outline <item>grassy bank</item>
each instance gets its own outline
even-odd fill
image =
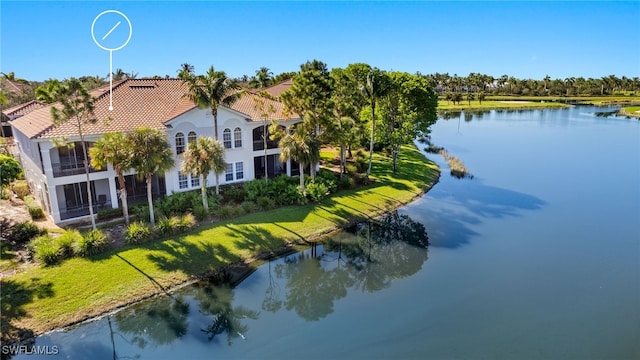
[[[468,101],[463,101],[458,104],[444,100],[438,100],[438,111],[451,111],[474,110],[508,109],[523,109],[546,108],[559,108],[569,106],[565,104],[554,102],[546,102],[523,100],[517,100],[513,99],[509,100],[486,100],[481,103],[475,99],[469,103]]]
[[[391,173],[391,161],[379,155],[374,157],[374,184],[362,188],[340,192],[318,204],[282,208],[247,215],[227,221],[201,225],[188,233],[163,239],[135,247],[127,246],[89,258],[72,258],[55,266],[30,268],[21,273],[2,279],[1,317],[3,338],[32,333],[36,334],[105,313],[116,308],[165,291],[205,273],[215,271],[226,265],[245,261],[249,262],[259,256],[275,252],[293,244],[303,244],[333,231],[358,218],[372,217],[407,203],[422,193],[436,182],[439,174],[437,166],[425,158],[414,146],[404,148],[400,155],[399,170],[395,175]]]
[[[631,106],[629,107],[624,107],[620,109],[620,114],[626,116],[631,116],[635,117],[640,118],[640,106]]]

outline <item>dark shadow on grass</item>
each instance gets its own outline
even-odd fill
[[[215,272],[222,266],[236,262],[240,260],[238,256],[231,253],[226,247],[216,244],[198,242],[194,243],[181,241],[180,236],[175,240],[168,240],[156,243],[151,248],[155,253],[147,255],[150,260],[156,263],[159,268],[166,272],[177,271],[181,271],[191,276],[196,277],[200,276],[209,272]]]
[[[28,315],[23,307],[38,298],[46,298],[55,296],[52,288],[53,284],[50,282],[43,281],[39,278],[31,278],[29,283],[15,281],[11,279],[4,279],[0,280],[0,291],[1,295],[0,310],[0,324],[1,334],[0,338],[2,344],[6,344],[28,338],[32,338],[34,334],[31,330],[21,328],[15,325],[15,321]],[[2,354],[3,360],[6,354]]]
[[[118,254],[114,255],[119,258],[137,271],[147,278],[155,285],[160,289],[166,294],[168,295],[169,294],[166,288],[165,288],[157,281],[152,277],[136,266],[135,265]]]

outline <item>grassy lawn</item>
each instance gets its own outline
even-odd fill
[[[553,108],[566,107],[567,105],[561,103],[551,102],[545,102],[514,99],[508,100],[486,100],[481,103],[476,100],[470,102],[466,101],[462,101],[458,104],[444,100],[438,100],[438,110],[443,111],[479,110],[502,109],[519,109],[542,108]]]
[[[571,96],[567,97],[555,96],[487,96],[487,100],[496,101],[561,101],[580,102],[585,104],[599,105],[621,103],[640,103],[640,96],[627,96],[617,95],[615,96]]]
[[[395,175],[391,173],[391,160],[379,155],[374,156],[373,184],[362,188],[339,192],[318,204],[284,207],[269,211],[253,213],[227,221],[201,225],[188,233],[155,241],[139,246],[127,246],[89,258],[72,258],[54,266],[37,266],[1,280],[1,316],[3,339],[33,333],[37,334],[107,312],[116,308],[166,290],[225,265],[255,259],[258,255],[271,252],[293,244],[303,244],[333,231],[358,218],[372,217],[411,201],[436,182],[439,174],[437,166],[428,160],[414,146],[406,146],[400,154],[399,171]]]

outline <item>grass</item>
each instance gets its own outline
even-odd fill
[[[640,106],[632,106],[628,107],[625,107],[621,108],[620,113],[623,115],[629,116],[640,117]]]
[[[438,110],[443,111],[479,110],[502,109],[518,109],[541,108],[553,108],[566,107],[567,105],[561,103],[532,101],[526,100],[518,100],[512,99],[511,102],[492,100],[486,100],[481,103],[476,100],[470,102],[466,101],[462,101],[458,104],[444,100],[438,100]]]
[[[340,192],[315,205],[288,207],[245,215],[232,220],[202,225],[185,234],[169,237],[137,246],[127,246],[88,258],[73,258],[53,266],[30,268],[21,273],[2,279],[1,317],[3,337],[8,340],[40,333],[86,319],[167,290],[205,273],[218,270],[224,266],[242,261],[249,262],[262,254],[271,253],[293,244],[303,244],[329,233],[359,218],[373,217],[409,202],[435,183],[439,175],[437,166],[428,160],[414,146],[406,146],[401,153],[398,174],[391,174],[391,160],[378,154],[374,158],[374,183],[366,187]]]

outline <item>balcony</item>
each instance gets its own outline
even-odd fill
[[[83,162],[69,161],[68,162],[52,163],[53,176],[58,177],[76,175],[85,173],[85,168]],[[105,171],[107,169],[97,170],[89,165],[89,172],[94,172]]]

